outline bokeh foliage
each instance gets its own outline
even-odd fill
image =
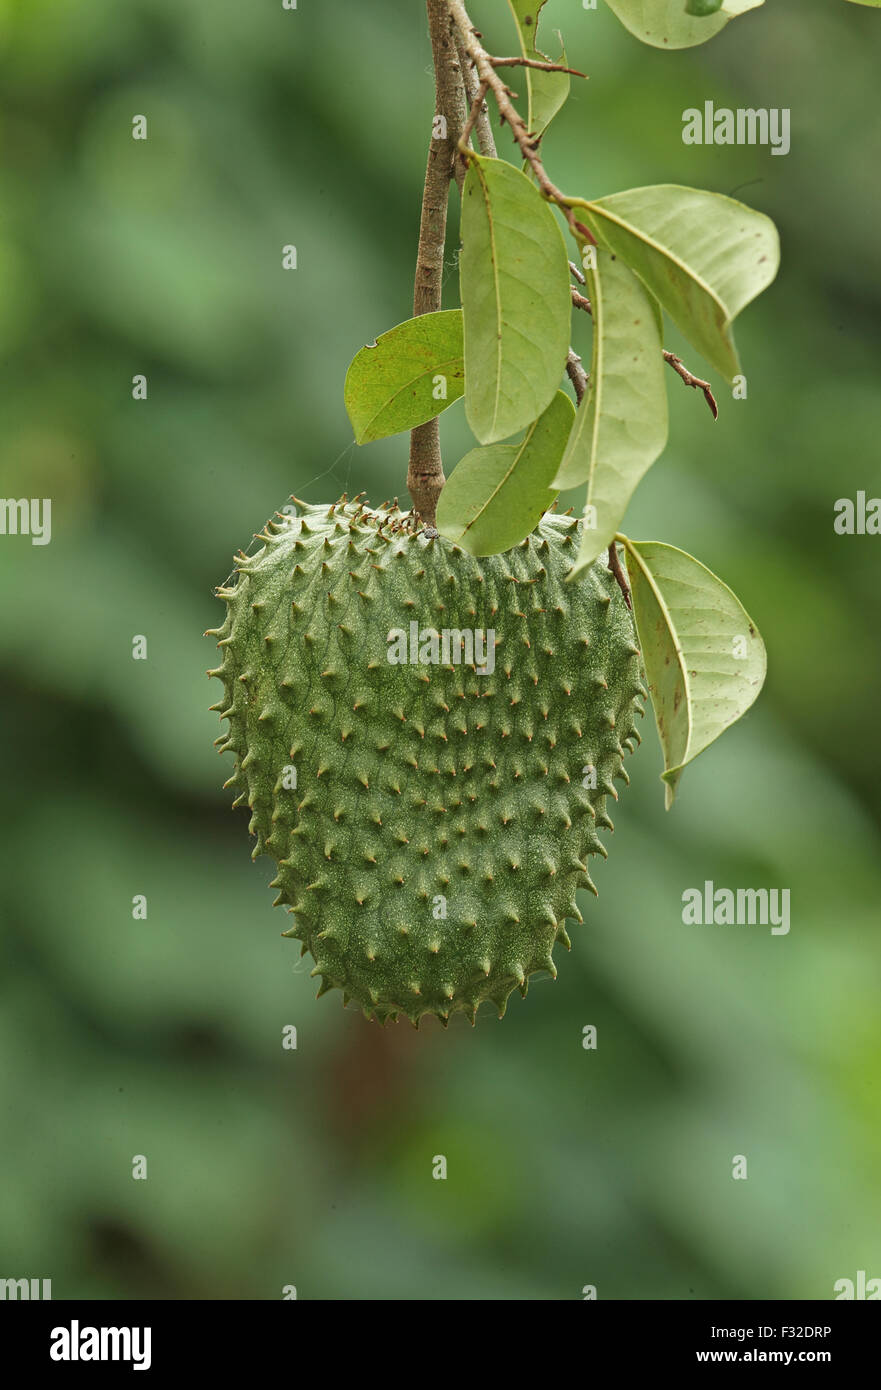
[[[832,0],[775,0],[700,49],[666,54],[641,47],[606,10],[551,0],[544,23],[563,28],[570,62],[590,73],[548,136],[543,155],[559,186],[591,197],[663,180],[737,194],[776,219],[784,245],[782,276],[737,325],[750,399],[721,398],[720,423],[671,375],[671,444],[641,489],[626,530],[682,546],[731,583],[761,627],[770,655],[769,685],[748,718],[694,765],[674,812],[664,815],[654,735],[635,758],[610,851],[556,984],[544,979],[498,1023],[381,1030],[315,992],[267,889],[273,866],[249,863],[245,816],[229,811],[205,671],[229,558],[293,492],[314,501],[363,488],[374,501],[403,491],[406,439],[354,447],[342,402],[345,367],[361,345],[409,315],[421,182],[433,101],[422,3],[301,0],[299,9],[191,0],[2,0],[0,123],[0,494],[54,498],[52,545],[1,538],[5,806],[0,1027],[0,1276],[52,1277],[54,1296],[276,1298],[289,1282],[306,1298],[576,1298],[589,1282],[606,1298],[829,1297],[837,1277],[881,1274],[878,749],[879,630],[878,539],[833,534],[833,500],[878,491],[881,258],[877,164],[878,17]],[[703,103],[792,108],[793,152],[683,146],[680,113]],[[718,885],[791,887],[793,931],[681,925],[681,893],[708,878]],[[495,48],[516,48],[507,8],[483,1],[473,12]],[[448,470],[469,444],[460,403],[444,416]],[[749,1156],[749,1182],[731,1181],[732,1155]],[[149,1181],[131,1180],[132,1155],[148,1155]],[[131,377],[148,375],[149,401],[131,400]],[[131,661],[131,637],[148,636],[149,661]],[[133,894],[148,895],[148,921],[131,920]],[[148,115],[149,141],[130,139],[136,113]],[[297,244],[299,271],[281,269],[284,244]],[[298,1026],[298,1051],[281,1050],[283,1025]],[[599,1051],[581,1049],[587,1023],[599,1027]],[[447,1182],[430,1179],[436,1153],[449,1161]]]

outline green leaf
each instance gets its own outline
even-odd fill
[[[646,44],[665,49],[679,49],[703,43],[717,34],[735,17],[759,6],[764,0],[725,0],[715,14],[705,7],[702,12],[704,17],[697,17],[697,11],[686,12],[684,0],[606,0],[610,7],[627,29]]]
[[[593,562],[610,545],[637,484],[666,445],[668,426],[667,401],[662,350],[663,344],[655,300],[622,261],[603,249],[597,250],[597,269],[586,272],[593,316],[593,348],[589,387],[581,403],[554,486],[562,490],[587,482],[585,521],[580,552],[573,573]]]
[[[881,0],[850,0],[851,3],[854,3],[869,7],[881,8]]]
[[[471,155],[462,200],[461,294],[464,318],[465,406],[468,423],[481,444],[506,439],[538,417],[551,402],[564,370],[569,344],[571,301],[568,259],[562,233],[551,208],[528,178],[505,161]]]
[[[635,619],[665,761],[666,805],[670,808],[684,767],[748,710],[758,696],[766,674],[766,650],[756,627],[730,589],[697,560],[673,546],[657,542],[637,542],[621,537],[626,550]]]
[[[525,68],[528,102],[527,126],[530,132],[537,136],[542,134],[565,103],[570,91],[570,74]],[[535,43],[540,14],[547,0],[508,0],[517,25],[521,51],[524,57],[539,61],[551,61],[546,54],[537,48]],[[566,57],[564,48],[558,61],[565,64]]]
[[[596,238],[623,259],[642,280],[690,342],[729,382],[740,370],[730,325],[739,312],[773,281],[779,265],[779,238],[772,220],[729,197],[674,185],[660,185],[626,191],[591,203],[576,201]]]
[[[496,444],[474,449],[459,462],[441,493],[437,510],[437,530],[476,556],[498,554],[519,543],[533,530],[558,495],[550,483],[558,467],[574,417],[573,403],[566,393],[558,390],[549,407],[530,427],[520,444]]]
[[[344,388],[345,405],[354,430],[356,442],[361,444],[409,430],[433,418],[462,396],[464,389],[464,361],[462,315],[460,309],[430,313],[405,321],[380,336],[374,345],[361,349],[349,365]],[[443,377],[446,396],[436,399],[435,377]]]

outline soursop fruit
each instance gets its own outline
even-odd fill
[[[533,972],[556,974],[552,947],[568,943],[566,918],[582,920],[574,899],[579,885],[595,891],[587,869],[588,855],[607,855],[597,830],[613,828],[605,806],[617,779],[628,781],[621,757],[638,739],[633,720],[645,696],[632,618],[614,577],[600,561],[567,584],[582,522],[550,513],[518,548],[479,560],[402,512],[344,500],[329,506],[305,506],[266,525],[257,554],[238,557],[234,581],[218,590],[228,609],[218,637],[224,697],[216,706],[229,731],[217,743],[235,755],[235,804],[250,807],[255,856],[269,854],[279,867],[273,885],[293,918],[289,931],[314,958],[321,994],[335,986],[377,1020],[463,1012],[473,1021],[480,1003],[490,1000],[501,1016],[514,986],[525,995]]]

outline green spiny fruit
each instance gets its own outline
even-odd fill
[[[336,986],[379,1020],[464,1011],[472,1021],[481,1002],[490,1000],[502,1015],[515,985],[525,995],[532,972],[556,973],[551,953],[557,940],[569,947],[566,918],[581,920],[574,896],[579,885],[595,890],[586,868],[589,854],[606,854],[596,830],[613,827],[605,808],[616,778],[628,781],[621,755],[638,740],[633,717],[645,695],[632,620],[614,576],[599,562],[567,584],[582,523],[549,514],[519,548],[479,560],[394,508],[377,511],[344,499],[331,506],[307,506],[266,526],[259,553],[238,559],[235,582],[217,591],[228,611],[218,636],[224,697],[216,706],[229,731],[217,744],[235,754],[235,805],[249,805],[255,857],[269,854],[279,866],[273,885],[294,919],[289,931],[313,955],[322,993]]]

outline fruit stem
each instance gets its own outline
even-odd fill
[[[441,309],[447,219],[450,185],[453,176],[459,177],[458,144],[467,115],[464,84],[455,43],[451,31],[447,0],[426,0],[435,74],[435,117],[429,149],[423,195],[414,291],[414,317]],[[440,445],[439,421],[436,417],[411,431],[410,452],[407,485],[414,511],[425,525],[434,526],[437,502],[445,482]]]

